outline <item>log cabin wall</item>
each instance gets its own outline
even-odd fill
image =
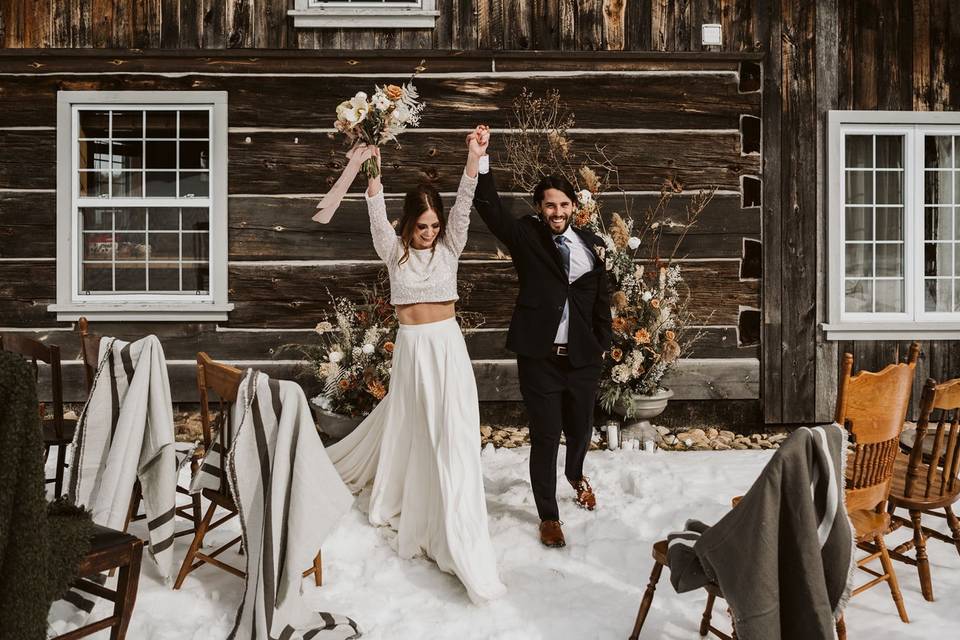
[[[760,67],[770,16],[758,1],[673,2],[439,1],[440,17],[434,30],[294,30],[286,1],[76,0],[69,2],[6,2],[0,5],[0,101],[0,229],[0,328],[26,331],[63,346],[70,358],[80,353],[71,324],[58,322],[45,308],[55,297],[55,96],[57,90],[227,90],[229,97],[229,238],[230,320],[222,323],[95,323],[96,332],[131,338],[155,332],[165,344],[176,399],[193,401],[193,357],[200,348],[222,359],[288,372],[290,364],[276,362],[274,349],[283,343],[312,339],[310,330],[327,304],[326,291],[351,294],[381,271],[370,243],[363,200],[353,196],[328,227],[309,221],[315,202],[339,172],[342,151],[328,130],[336,101],[376,82],[401,79],[422,59],[427,60],[418,84],[430,106],[422,129],[406,133],[403,150],[386,152],[388,207],[395,214],[404,189],[422,179],[433,180],[449,199],[462,166],[462,136],[475,119],[504,128],[511,100],[524,86],[539,92],[556,87],[577,114],[576,142],[605,144],[616,156],[635,211],[653,201],[665,177],[678,176],[689,191],[716,186],[719,193],[681,250],[703,337],[671,382],[681,398],[756,400],[759,396],[761,253]],[[474,220],[460,276],[469,291],[467,308],[484,312],[486,326],[466,336],[485,400],[519,400],[503,343],[514,295],[513,270],[480,220]],[[723,24],[724,47],[703,47],[698,26],[705,21]],[[76,400],[82,387],[78,362],[68,363],[67,382]],[[518,213],[527,206],[518,193],[512,200]]]

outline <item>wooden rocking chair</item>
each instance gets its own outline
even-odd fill
[[[205,450],[218,449],[224,457],[232,444],[234,426],[231,421],[231,410],[237,396],[244,372],[237,368],[214,361],[204,351],[197,354],[197,382],[200,398],[200,411]],[[220,470],[219,489],[202,488],[202,496],[210,500],[210,505],[198,525],[191,545],[184,559],[174,585],[174,589],[179,589],[188,574],[202,565],[208,563],[239,577],[245,577],[245,572],[217,559],[218,555],[242,541],[241,535],[209,553],[199,552],[206,533],[235,517],[239,511],[230,491],[224,464]],[[322,586],[321,554],[319,550],[312,567],[303,572],[304,578],[313,574],[316,586]],[[216,422],[218,428],[216,435],[210,417],[210,391],[218,397],[219,410]],[[213,517],[218,506],[229,512],[214,523]]]
[[[884,537],[890,525],[890,517],[886,510],[892,484],[894,465],[908,408],[920,344],[912,343],[907,362],[889,365],[879,372],[864,371],[852,376],[853,356],[847,352],[843,358],[835,420],[846,427],[855,439],[854,451],[848,456],[846,478],[846,501],[848,516],[854,529],[858,547],[869,552],[868,556],[857,561],[858,568],[873,576],[872,580],[854,589],[854,596],[883,582],[887,583],[901,620],[907,624],[909,620],[889,553],[884,543]],[[882,573],[865,566],[876,559],[881,561]]]
[[[84,366],[87,394],[92,391],[93,382],[99,363],[99,352],[101,336],[90,333],[87,318],[79,317],[77,324],[77,330],[79,335],[81,350],[81,355]],[[175,510],[175,515],[186,520],[190,523],[190,527],[178,531],[174,534],[175,538],[194,533],[197,525],[201,519],[200,513],[201,509],[200,496],[196,494],[191,495],[188,487],[184,487],[177,483],[176,492],[191,497],[191,505],[178,506]],[[145,519],[147,515],[138,513],[140,503],[142,499],[142,490],[138,479],[131,497],[131,504],[122,530],[127,532],[130,522]],[[201,454],[195,451],[191,460],[191,476],[195,473],[198,467],[198,461]],[[185,454],[180,452],[178,458]]]
[[[60,349],[55,345],[48,345],[28,337],[11,333],[0,334],[0,348],[6,351],[19,354],[31,360],[37,378],[39,378],[38,361],[50,365],[52,401],[52,415],[47,414],[45,405],[41,402],[38,408],[41,414],[41,428],[45,451],[44,460],[48,457],[51,449],[57,448],[57,467],[53,478],[46,478],[46,484],[54,483],[54,496],[58,497],[63,494],[64,471],[67,467],[66,456],[67,448],[72,442],[77,423],[75,419],[64,419],[62,372]]]
[[[934,597],[931,575],[926,549],[926,538],[933,538],[955,545],[960,554],[960,523],[951,506],[960,499],[960,480],[957,476],[960,469],[960,379],[954,379],[941,384],[929,379],[924,386],[916,432],[910,454],[898,454],[894,463],[893,482],[889,498],[889,511],[892,521],[892,530],[904,525],[913,528],[913,538],[890,551],[891,558],[917,566],[923,597],[932,602]],[[922,525],[921,519],[924,514],[945,518],[952,533],[952,538]],[[939,410],[939,417],[934,430],[930,429],[932,413]],[[910,519],[895,515],[897,508],[908,509]],[[904,554],[911,549],[916,549],[914,558]]]

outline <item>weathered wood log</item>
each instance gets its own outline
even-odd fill
[[[0,189],[51,189],[56,187],[56,143],[54,131],[9,130],[0,130],[0,147],[3,151],[0,155]]]
[[[496,128],[506,127],[511,116],[512,101],[525,88],[540,96],[555,88],[575,115],[580,128],[625,128],[736,129],[741,114],[759,115],[760,95],[739,93],[735,74],[687,75],[680,71],[677,75],[637,76],[598,75],[594,76],[513,78],[507,77],[417,78],[416,84],[429,105],[422,123],[424,127],[466,130],[477,120]],[[56,126],[56,90],[183,90],[228,91],[229,126],[304,129],[332,127],[337,104],[358,91],[371,92],[373,86],[403,81],[403,76],[385,74],[381,77],[251,77],[200,75],[169,77],[142,75],[64,76],[20,76],[0,78],[0,93],[5,107],[0,114],[0,126]],[[596,109],[595,95],[610,96],[602,109]],[[274,98],[264,102],[265,94]]]
[[[51,192],[0,192],[0,258],[51,258],[56,256],[56,194]]]
[[[580,147],[596,145],[603,147],[620,171],[620,187],[629,190],[659,191],[665,179],[676,176],[690,190],[713,188],[740,190],[740,176],[757,174],[760,170],[760,156],[741,156],[739,149],[739,132],[705,135],[681,133],[584,133]],[[254,133],[231,133],[229,142],[230,164],[229,184],[231,193],[258,194],[291,193],[324,193],[338,177],[344,165],[341,142],[326,133],[298,132],[258,132]],[[383,150],[384,179],[388,189],[393,185],[414,185],[422,181],[431,182],[442,191],[455,191],[461,175],[464,161],[462,133],[437,133],[413,129],[405,134],[403,148]],[[510,190],[508,175],[494,162],[494,172],[500,174],[499,184],[504,189]],[[504,145],[501,134],[498,149]]]

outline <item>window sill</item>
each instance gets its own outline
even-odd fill
[[[57,321],[75,321],[82,316],[92,321],[222,321],[228,320],[228,313],[235,305],[228,303],[181,304],[159,303],[138,303],[86,303],[54,304],[48,305],[47,311],[57,313]]]
[[[830,341],[853,340],[872,341],[891,340],[955,340],[960,339],[960,322],[946,322],[942,323],[916,323],[906,324],[884,323],[870,324],[866,323],[854,324],[822,324],[821,327],[825,333],[826,340]]]
[[[388,10],[377,8],[356,9],[344,8],[289,9],[287,15],[294,17],[294,28],[402,28],[433,29],[440,11],[432,10],[395,8]]]

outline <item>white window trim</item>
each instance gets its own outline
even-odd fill
[[[168,321],[218,321],[227,319],[227,314],[234,306],[227,301],[227,233],[227,92],[189,91],[57,91],[57,302],[48,306],[48,311],[57,313],[57,320],[71,321],[83,316],[93,320]],[[122,300],[98,300],[80,299],[76,293],[79,264],[75,239],[77,225],[73,194],[74,180],[75,136],[73,110],[74,105],[101,105],[113,107],[120,105],[142,106],[172,104],[199,104],[212,106],[213,120],[210,132],[211,155],[210,164],[210,238],[209,242],[210,294],[201,300],[188,300],[175,296],[133,294]],[[120,206],[125,202],[121,199],[111,199],[110,204]]]
[[[436,0],[412,0],[408,3],[400,4],[386,4],[378,2],[319,2],[315,0],[295,0],[295,8],[286,13],[294,18],[294,28],[396,28],[434,29],[439,12],[436,7]]]
[[[829,111],[828,116],[827,139],[828,148],[827,169],[827,284],[828,322],[821,325],[828,340],[859,340],[960,339],[960,313],[928,313],[923,311],[923,252],[921,248],[923,233],[923,134],[935,126],[937,132],[948,135],[960,135],[960,112],[875,111]],[[844,205],[843,198],[844,154],[843,133],[903,133],[907,161],[904,167],[904,200],[907,211],[920,212],[905,217],[914,223],[904,225],[904,256],[905,312],[901,314],[880,314],[846,313],[844,309]]]

